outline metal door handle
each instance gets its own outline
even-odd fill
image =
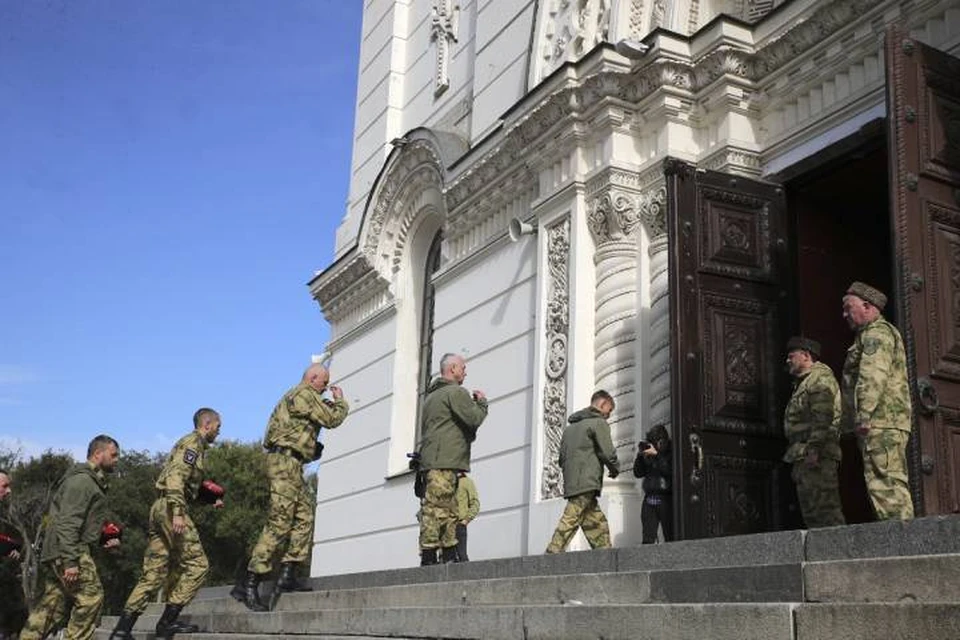
[[[928,377],[922,377],[917,379],[916,386],[920,412],[928,416],[934,414],[939,408],[939,404],[938,395],[935,387]]]
[[[690,433],[689,436],[690,448],[695,457],[695,471],[701,471],[703,467],[704,457],[700,436],[695,433]]]

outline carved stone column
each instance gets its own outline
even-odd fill
[[[596,267],[595,330],[595,387],[604,389],[613,395],[617,405],[613,426],[615,441],[633,430],[618,425],[631,424],[634,416],[634,396],[636,373],[633,344],[636,338],[637,306],[637,266],[639,254],[638,233],[640,222],[636,195],[613,188],[607,188],[594,197],[589,215],[588,223],[596,244],[594,259]]]
[[[594,260],[596,265],[595,350],[595,383],[597,388],[604,388],[614,396],[617,405],[612,426],[615,443],[632,445],[635,428],[635,404],[638,366],[635,361],[638,315],[638,271],[640,259],[639,233],[642,224],[654,240],[650,245],[652,306],[651,315],[654,326],[667,332],[665,345],[660,344],[665,339],[656,332],[651,341],[651,357],[655,356],[652,399],[656,404],[658,385],[666,384],[669,399],[669,326],[663,319],[668,303],[665,296],[666,278],[666,245],[664,233],[664,212],[665,188],[661,177],[638,192],[617,187],[629,176],[611,173],[608,185],[597,190],[590,201],[589,225],[596,244]],[[635,175],[628,177],[638,187],[640,178]]]
[[[659,230],[655,227],[651,229],[651,236],[658,232],[656,236],[651,238],[649,245],[650,273],[650,394],[650,418],[651,426],[661,423],[669,423],[670,417],[670,337],[668,247],[667,236],[663,228],[663,217],[661,214]]]
[[[563,479],[558,463],[559,446],[567,415],[567,387],[566,376],[568,360],[569,306],[570,219],[566,216],[563,220],[548,227],[546,244],[548,273],[545,318],[543,412],[544,436],[541,489],[540,495],[543,500],[563,495]]]

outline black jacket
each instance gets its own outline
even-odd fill
[[[657,456],[647,457],[638,451],[634,464],[633,471],[634,477],[643,478],[642,487],[645,495],[670,495],[672,491],[672,454],[670,446],[663,450],[659,450]]]

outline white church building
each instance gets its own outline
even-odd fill
[[[790,391],[781,348],[790,334],[803,333],[824,343],[824,359],[838,372],[851,336],[840,318],[840,299],[849,280],[867,280],[891,294],[887,314],[905,331],[918,395],[910,465],[915,499],[921,514],[960,510],[960,330],[959,325],[960,269],[960,61],[960,0],[365,0],[349,201],[336,237],[335,259],[308,283],[331,328],[330,371],[352,405],[346,423],[325,435],[326,454],[319,473],[313,576],[418,565],[418,507],[406,454],[416,449],[419,402],[445,351],[463,354],[469,363],[465,386],[486,392],[490,410],[473,446],[471,470],[483,508],[469,529],[472,560],[542,554],[565,503],[555,455],[567,415],[587,405],[592,391],[603,387],[617,399],[611,423],[623,473],[605,484],[602,499],[615,546],[639,545],[642,493],[630,471],[639,438],[656,423],[666,423],[674,436],[676,526],[681,537],[716,536],[799,526],[788,474],[778,461],[783,449],[780,416]],[[843,499],[850,522],[860,518],[858,496],[851,488]]]

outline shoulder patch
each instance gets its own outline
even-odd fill
[[[874,337],[865,337],[862,344],[863,348],[863,352],[868,355],[873,355],[877,353],[881,346],[881,342],[878,338]]]
[[[184,451],[183,460],[186,464],[193,466],[195,465],[198,457],[198,451],[189,448]]]

